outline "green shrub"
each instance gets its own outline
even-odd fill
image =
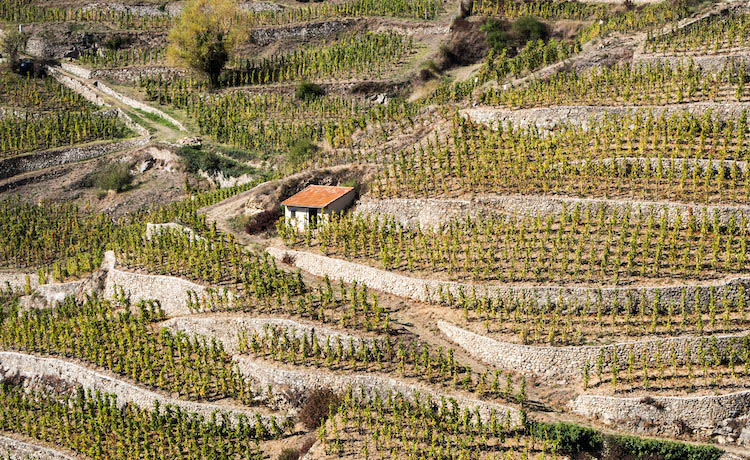
[[[644,438],[632,436],[613,436],[613,442],[620,450],[623,455],[637,459],[682,460],[717,460],[724,454],[721,450],[715,447],[707,445],[694,445],[678,442]]]
[[[311,140],[306,138],[298,139],[295,143],[290,146],[288,153],[288,160],[293,164],[299,164],[311,158],[315,153],[319,151],[319,147]]]
[[[534,435],[543,439],[546,438],[558,440],[560,452],[570,455],[575,456],[582,453],[588,453],[592,455],[599,453],[602,449],[604,442],[602,434],[595,429],[574,424],[561,422],[557,424],[537,423],[532,423],[529,429]]]
[[[200,171],[204,171],[210,174],[222,173],[227,177],[235,177],[244,174],[251,174],[256,171],[250,167],[231,159],[220,156],[213,152],[189,147],[182,147],[176,153],[182,157],[187,170],[192,173],[196,173]]]
[[[325,94],[325,92],[321,86],[313,83],[307,82],[300,82],[297,86],[295,93],[295,97],[299,100],[308,100],[317,98]]]
[[[498,53],[510,47],[510,38],[505,29],[504,24],[496,19],[488,18],[480,28],[480,30],[486,34],[488,45]]]
[[[519,42],[524,44],[530,41],[545,40],[549,37],[549,31],[546,24],[531,16],[526,16],[517,19],[512,26],[513,34],[518,38]]]
[[[129,164],[123,162],[109,163],[106,167],[96,172],[86,181],[86,185],[92,185],[102,190],[112,190],[120,192],[128,188],[131,183],[133,177],[131,173]]]

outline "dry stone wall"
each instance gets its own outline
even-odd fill
[[[750,50],[746,49],[739,49],[734,52],[730,51],[720,54],[708,54],[704,55],[694,54],[645,53],[638,53],[633,56],[633,63],[662,63],[677,66],[689,60],[709,72],[719,72],[727,66],[734,64],[740,65],[743,63],[747,64],[750,63]]]
[[[160,77],[166,80],[171,80],[175,78],[187,76],[188,72],[182,69],[160,66],[131,66],[127,67],[103,69],[95,69],[90,71],[90,78],[95,79],[102,79],[122,84],[131,84],[138,81],[139,78],[145,78]]]
[[[319,277],[328,276],[333,280],[342,279],[346,283],[356,282],[366,284],[369,288],[420,301],[439,300],[439,288],[458,296],[460,290],[467,294],[476,288],[477,296],[531,296],[543,301],[555,302],[559,299],[568,302],[577,301],[579,304],[587,299],[595,303],[600,296],[606,305],[614,299],[622,300],[630,293],[636,298],[644,297],[650,303],[658,294],[661,305],[679,306],[684,292],[688,299],[698,299],[702,302],[707,302],[712,290],[721,295],[726,294],[729,299],[736,299],[742,285],[745,291],[746,300],[750,300],[750,277],[740,277],[722,280],[708,284],[698,284],[658,287],[608,287],[604,288],[555,286],[522,286],[475,284],[433,280],[410,277],[364,265],[307,252],[271,247],[266,250],[280,261],[286,253],[294,258],[294,266]]]
[[[172,232],[183,233],[192,241],[205,241],[205,238],[204,238],[191,229],[182,225],[171,222],[169,223],[161,223],[159,224],[147,223],[144,237],[148,240],[162,232]]]
[[[12,460],[73,460],[76,458],[48,447],[16,439],[6,436],[0,434],[0,458]]]
[[[85,79],[91,79],[91,72],[89,69],[67,62],[61,62],[60,66],[62,70],[71,74],[77,77]]]
[[[551,378],[560,378],[570,381],[581,380],[584,365],[587,360],[593,368],[600,353],[604,352],[605,356],[611,356],[616,347],[621,368],[626,368],[630,350],[638,363],[644,354],[649,360],[653,360],[658,348],[664,353],[673,348],[679,361],[685,359],[685,351],[689,347],[692,357],[696,355],[701,341],[700,337],[690,336],[649,340],[598,346],[567,346],[563,347],[541,346],[534,346],[502,342],[477,334],[441,320],[437,324],[439,330],[448,338],[474,357],[499,368]],[[719,350],[727,349],[731,342],[742,339],[746,334],[716,336],[716,345]]]
[[[0,179],[5,179],[17,175],[37,170],[90,159],[120,151],[139,147],[148,143],[148,138],[139,137],[120,141],[100,142],[91,144],[48,150],[5,159],[0,161]]]
[[[155,299],[159,301],[164,312],[169,316],[185,315],[191,313],[187,306],[189,298],[187,292],[192,290],[199,296],[206,293],[207,287],[193,282],[176,277],[161,275],[147,275],[120,270],[115,267],[115,257],[113,251],[107,251],[102,267],[107,271],[103,296],[111,297],[121,290],[130,297],[132,301],[149,300]]]
[[[498,196],[480,196],[469,200],[393,198],[381,200],[366,198],[359,201],[353,211],[365,214],[390,216],[407,228],[414,229],[418,227],[423,228],[440,229],[455,219],[462,220],[468,217],[485,217],[491,214],[499,214],[534,217],[538,214],[543,216],[562,213],[566,208],[570,213],[576,206],[597,211],[603,206],[606,213],[623,213],[627,210],[636,215],[640,209],[644,213],[652,211],[658,220],[664,214],[669,222],[673,222],[678,215],[685,223],[691,214],[700,220],[704,214],[712,221],[715,214],[721,223],[726,225],[733,216],[737,220],[744,216],[750,219],[750,206],[734,205],[701,205],[670,202],[585,198],[558,196],[507,195]]]
[[[746,426],[750,412],[750,390],[721,396],[625,398],[592,395],[580,395],[569,404],[571,410],[578,415],[598,420],[608,425],[650,435],[679,436],[689,434],[705,440],[711,439],[720,444],[735,443],[750,446],[750,427]]]
[[[38,275],[30,273],[26,274],[17,272],[0,272],[0,290],[9,287],[14,290],[18,290],[23,291],[27,285],[28,278],[28,286],[44,298],[47,304],[53,304],[56,302],[64,300],[65,297],[76,293],[84,281],[76,281],[64,283],[51,283],[40,285],[38,279]]]
[[[94,90],[80,81],[66,75],[56,68],[51,66],[46,66],[47,72],[60,83],[80,95],[92,104],[102,107],[108,106],[104,99]],[[125,113],[120,108],[115,108],[118,116],[126,126],[134,131],[144,138],[140,141],[141,145],[148,140],[149,132],[143,127],[136,123]],[[89,71],[81,67],[70,64],[61,64],[61,68],[65,71],[84,79],[89,78]],[[111,97],[120,100],[127,105],[126,101],[114,96]],[[115,94],[119,94],[110,89]]]
[[[710,102],[693,102],[680,104],[671,104],[660,106],[589,106],[577,105],[515,109],[487,107],[477,107],[460,110],[461,115],[474,122],[495,125],[499,123],[504,124],[509,122],[515,125],[524,127],[535,126],[544,131],[552,131],[561,125],[574,124],[586,130],[590,127],[591,123],[601,119],[608,115],[626,115],[642,113],[651,113],[657,117],[661,115],[670,116],[677,113],[687,113],[697,115],[710,111],[716,116],[723,119],[736,119],[741,115],[742,111],[750,108],[750,104],[741,102],[728,102],[724,103]]]
[[[356,346],[365,340],[355,336],[337,331],[333,329],[280,318],[250,318],[242,316],[225,317],[221,316],[210,316],[208,317],[184,317],[172,318],[161,323],[159,327],[165,327],[171,330],[184,332],[190,335],[198,335],[221,342],[227,352],[234,353],[238,352],[238,340],[240,332],[246,332],[251,335],[253,331],[264,336],[266,327],[280,328],[286,331],[291,336],[300,337],[304,334],[313,334],[323,344],[329,337],[332,341],[339,340],[345,345],[351,339]]]
[[[213,412],[224,412],[232,418],[243,415],[254,419],[256,412],[245,408],[223,404],[218,404],[189,401],[169,397],[91,369],[75,363],[54,358],[45,358],[27,354],[14,352],[0,352],[0,381],[17,376],[25,379],[24,384],[32,386],[40,383],[45,379],[59,379],[74,387],[83,387],[89,390],[116,395],[118,405],[132,403],[145,408],[152,408],[157,401],[162,406],[170,405],[186,411],[196,413],[209,418]]]
[[[477,408],[483,418],[488,417],[493,409],[499,416],[510,412],[513,422],[517,422],[519,418],[518,409],[492,402],[476,400],[457,395],[450,395],[436,391],[423,385],[411,384],[392,378],[375,374],[338,374],[319,369],[287,369],[280,366],[270,366],[266,363],[241,356],[234,356],[233,358],[242,374],[255,380],[261,386],[270,386],[276,391],[286,388],[306,392],[310,390],[321,388],[330,388],[338,392],[344,392],[350,387],[355,391],[361,390],[369,397],[373,397],[377,394],[384,397],[388,391],[400,393],[409,398],[415,398],[418,394],[421,398],[429,397],[439,401],[441,397],[455,399],[459,407],[471,409]]]
[[[251,40],[258,45],[265,46],[277,40],[304,40],[329,38],[338,34],[353,26],[357,23],[357,19],[337,19],[332,20],[313,22],[303,24],[278,27],[263,27],[253,29],[250,33]]]

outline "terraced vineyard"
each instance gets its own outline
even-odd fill
[[[110,2],[0,0],[0,458],[471,459],[731,460],[750,457],[750,326],[748,89],[747,5],[736,1],[615,2],[468,0],[422,0]]]

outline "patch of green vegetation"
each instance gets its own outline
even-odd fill
[[[544,439],[549,439],[556,442],[560,452],[578,458],[583,452],[598,458],[605,451],[617,458],[628,458],[638,460],[649,460],[653,459],[668,460],[718,460],[724,452],[719,449],[708,445],[695,445],[679,442],[620,435],[614,435],[604,434],[595,429],[571,423],[562,423],[553,424],[538,422],[530,422],[528,429],[531,433]]]
[[[176,153],[184,160],[187,170],[192,173],[197,173],[200,171],[204,171],[210,174],[215,174],[220,172],[227,177],[236,177],[245,174],[255,174],[256,170],[233,159],[224,157],[214,152],[190,147],[182,147]]]
[[[512,26],[513,35],[521,42],[525,44],[530,41],[545,40],[549,37],[549,30],[546,24],[531,16],[525,16],[517,19]]]
[[[150,134],[154,134],[157,130],[152,126],[144,120],[144,119],[132,112],[127,112],[128,116],[132,119],[133,122],[145,128]]]
[[[219,145],[215,145],[215,149],[219,151],[222,154],[230,157],[237,160],[242,161],[247,161],[262,158],[261,154],[259,152],[238,148],[231,146]]]
[[[310,159],[316,153],[320,150],[320,147],[311,140],[306,138],[296,140],[298,141],[291,145],[287,154],[287,158],[289,162],[295,165],[301,164]]]
[[[531,16],[525,16],[517,19],[511,24],[492,18],[488,18],[482,25],[480,30],[486,34],[488,44],[493,49],[499,53],[505,50],[511,56],[515,55],[517,51],[524,47],[527,43],[542,40],[546,40],[549,36],[549,30],[546,24]]]
[[[88,175],[83,181],[83,185],[87,187],[96,187],[103,191],[112,190],[119,192],[125,191],[130,188],[133,177],[130,171],[130,165],[124,162],[115,162],[107,165],[103,168]]]
[[[324,89],[319,85],[313,83],[307,82],[300,82],[297,86],[295,93],[295,97],[299,100],[310,100],[315,99],[324,95],[325,93]]]
[[[141,115],[150,121],[154,122],[171,129],[175,130],[179,129],[175,125],[166,119],[159,115],[141,110],[136,108],[135,110]]]

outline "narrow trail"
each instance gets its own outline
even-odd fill
[[[123,95],[95,79],[91,79],[87,75],[88,69],[72,65],[50,68],[52,77],[56,79],[62,84],[76,92],[89,101],[100,106],[119,110],[126,121],[130,119],[130,124],[136,124],[132,127],[142,136],[147,136],[151,142],[166,142],[173,141],[185,135],[186,130],[181,124],[161,111]],[[165,121],[160,122],[149,119],[144,113],[144,108],[149,112]]]

